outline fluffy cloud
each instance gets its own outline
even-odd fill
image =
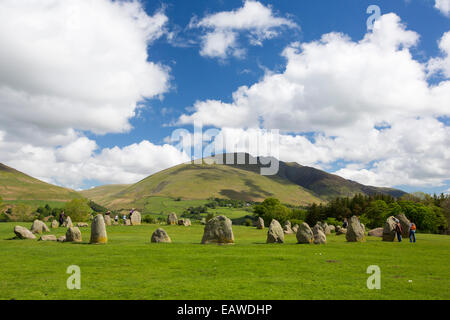
[[[429,59],[431,60],[428,63],[428,69],[430,74],[440,73],[441,72],[445,77],[450,78],[450,31],[445,33],[439,42],[439,47],[443,53],[443,57]]]
[[[435,3],[435,8],[439,10],[440,12],[446,16],[450,17],[450,0],[436,0]]]
[[[237,57],[241,57],[245,54],[245,50],[239,47],[238,40],[240,33],[245,31],[248,36],[250,44],[261,46],[264,40],[273,38],[279,35],[279,31],[281,27],[294,28],[299,28],[294,22],[288,19],[275,16],[270,6],[265,6],[258,1],[246,0],[243,6],[237,10],[221,12],[209,15],[198,21],[195,18],[190,24],[190,28],[202,28],[208,31],[202,38],[202,44],[201,55],[204,56],[224,59],[231,55]]]
[[[23,1],[6,0],[0,2],[0,96],[1,113],[0,126],[6,129],[8,139],[20,139],[28,142],[47,143],[47,139],[59,135],[70,140],[73,136],[73,130],[85,130],[97,133],[124,132],[131,128],[128,120],[134,116],[140,100],[155,97],[167,91],[169,86],[168,68],[148,60],[147,45],[165,33],[165,25],[168,19],[161,11],[151,16],[147,15],[138,1],[78,0],[59,1],[55,0]]]
[[[0,129],[0,161],[43,180],[75,188],[81,187],[86,179],[117,183],[134,182],[158,170],[186,160],[186,156],[167,145],[157,146],[147,141],[126,147],[99,150],[96,142],[85,137],[82,132],[89,131],[98,134],[125,132],[131,129],[129,119],[134,117],[141,100],[149,98],[157,98],[169,90],[169,68],[149,60],[148,47],[157,39],[166,34],[167,15],[160,11],[151,16],[146,13],[139,1],[84,0],[39,0],[23,1],[5,0],[0,2]]]
[[[340,33],[325,34],[319,41],[307,43],[294,43],[282,52],[288,62],[283,73],[269,73],[259,82],[249,87],[241,87],[233,95],[233,100],[230,104],[215,100],[199,101],[193,106],[193,113],[180,116],[179,123],[186,124],[195,122],[217,127],[240,128],[277,128],[286,132],[281,136],[280,159],[327,168],[336,162],[344,162],[344,168],[337,173],[364,183],[389,186],[402,184],[417,185],[439,185],[450,179],[449,128],[436,118],[449,116],[450,82],[445,80],[431,86],[426,80],[429,70],[447,72],[450,63],[446,57],[433,59],[427,64],[421,63],[413,58],[410,49],[419,43],[419,35],[406,27],[395,14],[388,14],[381,17],[375,24],[373,31],[357,42]],[[440,42],[441,51],[447,52],[447,33]],[[312,132],[312,137],[308,138],[304,135]]]
[[[48,182],[69,187],[76,189],[81,187],[88,181],[100,181],[104,183],[134,183],[154,173],[181,163],[189,161],[189,157],[171,145],[155,145],[148,141],[144,141],[121,148],[117,147],[103,149],[98,153],[94,153],[97,147],[95,142],[84,137],[79,137],[77,140],[63,147],[58,148],[44,147],[37,147],[30,144],[21,144],[5,142],[0,140],[0,150],[3,162],[21,171]]]

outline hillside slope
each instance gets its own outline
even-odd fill
[[[110,192],[115,187],[100,187],[85,191],[83,195],[101,204],[114,208],[123,208],[133,206],[138,207],[144,203],[146,198],[158,196],[175,198],[179,197],[190,200],[201,199],[206,199],[213,197],[236,199],[248,201],[262,201],[269,197],[279,198],[282,202],[299,205],[303,205],[315,202],[319,204],[322,200],[300,186],[279,177],[267,177],[250,171],[223,165],[189,164],[180,165],[157,173],[143,180],[116,193]]]
[[[21,172],[0,163],[0,196],[5,200],[35,200],[58,201],[68,201],[82,196],[79,193],[73,190],[49,184],[29,176]]]
[[[133,185],[118,185],[104,186],[81,192],[82,194],[96,202],[114,209],[134,207],[143,207],[148,197],[166,197],[192,200],[216,197],[252,201],[261,201],[269,197],[279,198],[284,203],[298,205],[323,202],[339,196],[352,196],[356,194],[374,194],[381,193],[388,194],[398,197],[406,193],[400,190],[367,186],[343,178],[314,168],[302,166],[296,163],[288,163],[280,161],[278,174],[273,176],[261,176],[260,171],[264,166],[260,164],[260,158],[252,158],[249,154],[244,154],[246,164],[234,164],[212,165],[187,163],[156,173]],[[250,164],[250,158],[258,164]],[[235,161],[237,163],[237,154],[233,154]],[[221,155],[225,161],[227,155]]]

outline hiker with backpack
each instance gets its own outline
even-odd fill
[[[400,222],[397,222],[396,225],[395,229],[397,236],[398,242],[402,242],[402,234],[403,230]]]
[[[414,243],[416,242],[416,238],[415,234],[416,230],[416,226],[415,224],[411,222],[410,224],[409,233],[409,238],[411,243],[414,242]]]

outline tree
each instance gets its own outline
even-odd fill
[[[385,201],[381,200],[377,200],[372,202],[365,210],[362,216],[362,221],[366,222],[367,226],[371,228],[383,227],[386,217],[389,212],[389,208]]]
[[[274,219],[278,221],[283,224],[289,219],[292,213],[292,210],[281,204],[279,200],[275,198],[268,198],[261,204],[255,206],[254,211],[255,216],[263,218],[266,224],[270,224],[270,222]]]
[[[90,220],[89,219],[89,217],[92,212],[92,210],[88,203],[87,199],[74,199],[71,201],[66,203],[65,208],[64,206],[65,215],[71,217],[72,221],[81,222]]]

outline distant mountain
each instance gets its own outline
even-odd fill
[[[73,199],[82,197],[79,193],[73,190],[49,184],[29,176],[21,172],[0,163],[0,196],[5,200],[33,200],[56,201],[68,201]]]
[[[261,168],[268,167],[261,164],[261,158],[254,158],[247,154],[239,154],[245,158],[245,164],[232,164],[214,165],[187,163],[156,173],[133,185],[120,185],[104,186],[81,192],[82,194],[100,204],[114,208],[143,207],[147,198],[157,196],[188,199],[207,199],[211,197],[215,197],[253,201],[261,201],[269,197],[279,198],[283,203],[298,205],[323,202],[338,196],[351,196],[359,193],[368,194],[384,193],[398,197],[406,193],[400,190],[367,186],[325,172],[317,169],[302,166],[296,163],[288,163],[280,161],[278,174],[271,176],[262,176],[260,172]],[[235,159],[234,163],[237,163],[238,154],[229,154]],[[250,160],[256,161],[257,165],[249,164]],[[225,161],[228,155],[221,155]]]

